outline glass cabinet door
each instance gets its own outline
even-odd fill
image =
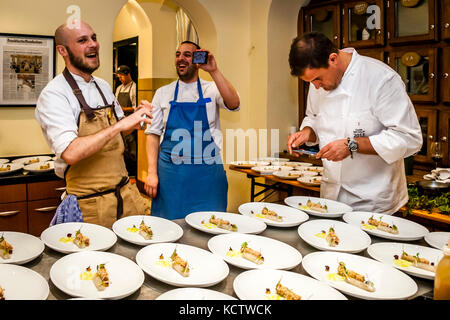
[[[450,0],[442,0],[440,9],[439,9],[442,14],[441,22],[442,38],[445,39],[450,39]]]
[[[438,111],[434,108],[430,107],[419,106],[415,106],[416,113],[418,117],[419,122],[422,132],[423,142],[421,150],[414,156],[414,160],[419,162],[426,163],[433,163],[431,156],[430,150],[431,142],[436,141],[437,115]]]
[[[437,49],[419,48],[412,48],[407,51],[394,51],[390,53],[389,60],[390,66],[399,73],[405,83],[406,89],[410,97],[413,102],[437,102],[436,91],[437,86],[436,83],[436,71]]]
[[[339,49],[341,46],[341,39],[339,31],[340,27],[340,22],[339,5],[331,5],[329,6],[325,6],[318,8],[309,8],[304,11],[304,28],[305,32],[310,32],[314,31],[324,33]]]
[[[369,1],[363,1],[344,3],[342,12],[343,18],[343,46],[353,47],[357,48],[362,47],[367,47],[379,45],[384,45],[384,8],[383,1],[379,0],[373,0]]]
[[[436,24],[437,9],[436,0],[387,0],[388,10],[388,35],[389,43],[393,44],[411,42],[423,41],[430,40],[430,41],[438,39],[438,27]]]

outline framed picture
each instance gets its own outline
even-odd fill
[[[55,75],[55,42],[53,36],[26,35],[20,34],[8,34],[0,33],[0,107],[24,106],[26,107],[35,106],[40,93],[47,84]]]

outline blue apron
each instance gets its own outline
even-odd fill
[[[160,147],[158,162],[158,174],[159,182],[157,196],[152,200],[151,215],[169,219],[183,219],[190,213],[200,211],[226,211],[228,184],[226,176],[221,160],[219,149],[212,139],[207,116],[206,105],[212,99],[203,97],[200,81],[198,78],[197,85],[199,97],[198,102],[177,102],[179,84],[177,80],[173,101],[170,102],[170,110],[163,140]]]

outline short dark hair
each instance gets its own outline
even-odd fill
[[[180,45],[183,44],[187,43],[189,44],[193,44],[197,49],[201,49],[201,48],[197,43],[187,40],[184,41],[180,43]]]
[[[338,49],[330,39],[323,34],[318,32],[310,32],[304,34],[301,36],[294,39],[291,45],[289,56],[289,62],[291,70],[291,75],[298,76],[302,76],[306,68],[328,68],[329,66],[328,60],[331,53],[339,53]]]

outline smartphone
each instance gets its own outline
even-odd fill
[[[195,51],[193,54],[193,63],[198,64],[206,64],[208,60],[208,56],[209,52],[207,51]]]

